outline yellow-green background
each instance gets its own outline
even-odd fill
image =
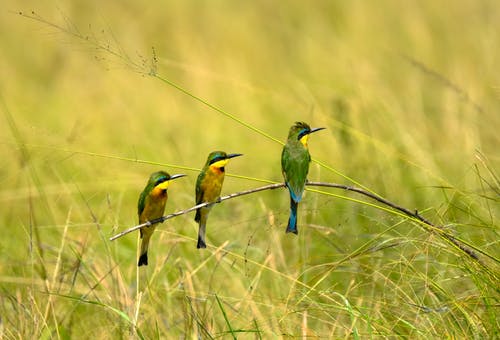
[[[8,338],[116,338],[132,336],[154,337],[229,337],[231,330],[240,338],[405,336],[412,337],[498,337],[498,239],[499,187],[495,172],[499,167],[500,87],[500,8],[496,1],[190,1],[68,1],[6,1],[0,11],[0,93],[1,97],[0,238],[0,334]],[[312,163],[309,180],[361,185],[411,210],[415,209],[480,252],[483,267],[439,237],[395,214],[340,197],[308,192],[299,208],[299,237],[284,233],[288,215],[288,194],[283,190],[268,191],[227,201],[213,208],[208,225],[208,250],[195,249],[197,229],[192,213],[165,222],[152,238],[149,267],[136,271],[137,232],[110,243],[107,238],[137,222],[137,198],[151,172],[161,169],[189,175],[172,183],[166,213],[193,206],[195,179],[210,150],[244,153],[227,166],[228,173],[254,178],[226,177],[223,194],[264,185],[257,180],[280,181],[280,145],[164,82],[169,81],[280,141],[285,141],[289,126],[299,119],[328,129],[310,136],[311,155],[331,168]],[[327,192],[372,203],[368,198],[332,189]]]

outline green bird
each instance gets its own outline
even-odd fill
[[[283,148],[281,156],[281,164],[283,177],[290,194],[290,215],[287,227],[286,232],[298,233],[297,224],[297,208],[302,196],[305,186],[311,158],[308,149],[307,142],[309,134],[326,128],[317,128],[311,129],[309,125],[303,122],[296,122],[291,127],[289,131],[287,142]]]
[[[164,213],[165,207],[168,197],[167,191],[170,181],[185,176],[184,174],[178,174],[170,176],[167,172],[159,171],[151,174],[146,186],[139,197],[138,206],[139,223],[141,224],[154,219],[162,217]],[[150,239],[155,229],[157,224],[140,228],[141,246],[140,255],[137,266],[148,265],[148,247]]]
[[[222,151],[214,151],[209,154],[205,165],[198,176],[196,184],[196,204],[207,202],[215,202],[219,199],[225,175],[225,166],[231,158],[237,157],[243,155],[238,153],[228,154]],[[207,217],[213,205],[210,205],[196,210],[195,221],[199,223],[199,228],[197,248],[206,248],[205,237]]]

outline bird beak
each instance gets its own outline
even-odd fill
[[[234,158],[235,157],[241,156],[244,154],[235,153],[233,154],[228,154],[226,159]]]
[[[317,128],[310,129],[312,130],[308,133],[310,134],[314,132],[316,132],[327,128],[321,127]]]
[[[187,176],[184,174],[175,174],[171,176],[169,180],[172,180],[178,178]]]

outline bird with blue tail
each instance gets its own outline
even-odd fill
[[[139,225],[155,219],[162,217],[164,213],[166,203],[168,199],[167,191],[170,181],[185,176],[184,174],[178,174],[170,176],[166,171],[159,171],[150,175],[150,177],[144,189],[140,195],[138,202],[138,207]],[[141,245],[138,266],[148,265],[148,248],[151,237],[157,225],[158,224],[153,224],[153,225],[140,228]]]
[[[235,153],[231,154],[227,154],[222,151],[215,151],[210,153],[204,166],[197,179],[196,186],[196,205],[207,202],[215,202],[219,199],[225,175],[225,166],[231,158],[242,156],[242,154]],[[206,248],[205,237],[208,215],[213,205],[209,205],[202,208],[197,209],[195,217],[195,221],[199,223],[199,231],[198,235],[197,248]]]
[[[311,159],[308,149],[307,141],[310,134],[314,132],[319,131],[326,128],[311,128],[307,123],[301,122],[296,122],[290,128],[286,144],[284,145],[281,156],[281,164],[283,177],[290,194],[290,215],[286,231],[288,233],[298,234],[297,223],[297,212],[298,204],[301,200],[307,179],[307,176]]]

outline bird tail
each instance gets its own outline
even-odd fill
[[[197,212],[197,217],[196,215],[197,220],[199,223],[199,231],[198,236],[197,247],[198,249],[202,248],[206,248],[205,237],[206,227],[206,223],[208,216],[208,211],[201,211],[201,209],[200,208]]]
[[[140,255],[138,263],[138,266],[147,265],[148,265],[148,261],[147,250],[146,252]]]
[[[291,196],[290,198],[290,215],[287,226],[286,233],[290,233],[298,234],[297,223],[297,210],[298,204]]]
[[[201,216],[201,208],[200,208],[196,210],[195,221],[196,222],[200,222]]]
[[[138,266],[147,265],[148,265],[148,250],[149,242],[154,230],[153,227],[145,227],[140,230],[141,232],[141,239],[142,237],[140,255],[138,262]],[[148,230],[151,229],[153,230]]]

